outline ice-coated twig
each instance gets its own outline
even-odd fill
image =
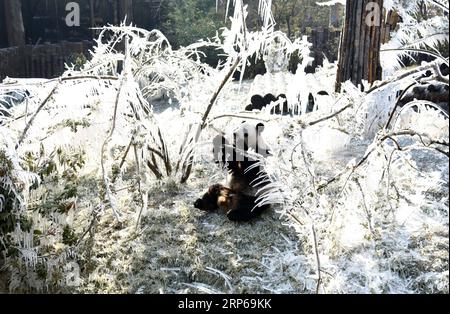
[[[30,127],[31,127],[34,121],[39,113],[46,105],[50,100],[57,90],[61,82],[58,82],[53,88],[49,94],[41,104],[40,104],[35,112],[26,125],[16,145],[16,150],[24,140]]]

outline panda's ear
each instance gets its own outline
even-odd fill
[[[257,134],[262,133],[264,131],[265,125],[262,123],[258,123],[256,126]]]

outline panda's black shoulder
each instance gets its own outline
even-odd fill
[[[228,168],[228,176],[227,180],[230,185],[230,188],[237,192],[251,195],[255,195],[256,191],[255,187],[263,185],[264,181],[266,178],[264,170],[261,166],[259,160],[245,160],[243,161],[233,162],[229,163]]]

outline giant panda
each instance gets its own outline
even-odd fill
[[[216,184],[210,187],[203,197],[196,200],[193,207],[201,210],[210,211],[220,209],[224,211],[230,221],[248,221],[259,215],[265,210],[271,206],[268,205],[258,206],[257,202],[259,189],[267,184],[267,175],[260,163],[260,157],[264,158],[271,155],[270,149],[263,139],[261,135],[264,129],[264,124],[258,123],[244,122],[233,132],[233,143],[230,145],[228,140],[221,135],[217,136],[213,141],[214,147],[214,158],[215,162],[226,168],[228,173],[227,178],[227,185],[221,184]],[[257,153],[262,157],[251,156],[247,155],[251,150]]]

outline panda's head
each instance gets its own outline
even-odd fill
[[[239,126],[233,133],[234,139],[234,147],[239,151],[245,151],[252,150],[257,153],[265,157],[271,155],[270,150],[268,146],[265,142],[262,136],[262,131],[263,133],[265,127],[263,123],[252,122],[244,121]]]
[[[220,184],[216,184],[208,188],[210,189],[200,198],[194,202],[194,207],[203,211],[213,211],[219,209],[219,208],[226,209],[230,207],[233,196],[230,189]]]

